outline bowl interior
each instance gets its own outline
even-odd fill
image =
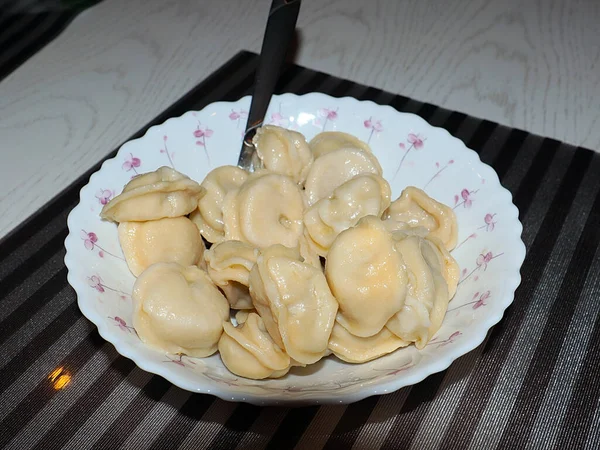
[[[140,341],[131,325],[131,290],[135,280],[128,270],[118,243],[116,225],[99,220],[99,213],[104,203],[120,192],[133,175],[169,165],[200,182],[211,169],[223,164],[236,164],[249,104],[249,96],[232,103],[215,103],[198,112],[190,112],[152,128],[141,138],[124,144],[115,158],[107,161],[82,190],[80,203],[69,216],[69,235],[66,241],[69,281],[76,291],[81,310],[97,326],[102,336],[144,370],[159,374],[184,389],[213,394],[225,399],[264,403],[352,402],[370,395],[390,392],[419,381],[433,373],[445,369],[453,360],[474,348],[483,340],[489,328],[501,318],[520,280],[519,272],[524,256],[518,212],[508,191],[502,188],[494,171],[480,161],[477,155],[442,129],[433,127],[417,116],[398,112],[392,108],[350,98],[335,98],[320,94],[296,95],[286,94],[272,99],[266,122],[300,131],[309,139],[323,130],[348,132],[369,143],[381,163],[395,199],[405,186],[413,185],[423,189],[434,198],[454,208],[458,219],[459,243],[453,254],[461,268],[461,282],[441,328],[425,349],[418,351],[411,346],[369,363],[354,366],[329,357],[312,366],[294,369],[289,375],[279,380],[256,381],[239,378],[225,369],[218,355],[203,359],[166,355],[148,348]]]

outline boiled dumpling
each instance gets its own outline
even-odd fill
[[[240,310],[236,311],[235,316],[235,320],[239,326],[240,323],[241,324],[245,323],[251,313],[257,313],[255,309],[243,309],[245,310]]]
[[[456,292],[460,275],[460,269],[458,263],[446,248],[441,240],[431,235],[427,235],[426,238],[427,243],[433,251],[432,255],[436,257],[440,266],[442,275],[444,278],[448,287],[450,301],[453,298]],[[396,232],[393,236],[397,236]]]
[[[329,288],[323,272],[317,268],[302,261],[297,249],[288,248],[281,245],[274,245],[262,251],[250,274],[250,292],[255,306],[273,340],[297,362],[301,364],[312,364],[326,355],[328,342],[335,319],[338,305]]]
[[[334,191],[338,187],[347,181],[360,174],[370,173],[382,176],[382,170],[380,165],[375,156],[370,152],[354,148],[342,148],[325,154],[316,159],[310,169],[305,184],[305,188],[306,198],[309,206],[314,204],[320,199],[329,197]]]
[[[399,198],[393,202],[384,214],[383,218],[406,223],[412,227],[423,227],[427,229],[430,234],[440,239],[444,244],[448,250],[452,250],[456,245],[457,239],[457,223],[455,214],[453,210],[447,206],[431,198],[423,190],[410,186],[403,190]]]
[[[205,249],[203,242],[196,226],[187,217],[176,217],[143,222],[121,222],[118,227],[119,240],[127,263],[133,275],[137,277],[152,264],[160,262],[175,262],[185,266],[199,264],[204,269],[204,261],[201,257]]]
[[[169,353],[183,353],[189,356],[198,357],[209,356],[215,352],[223,330],[223,323],[229,319],[229,304],[204,271],[195,266],[184,267],[176,263],[158,263],[151,266],[141,274],[134,285],[132,297],[133,303],[133,324],[140,338],[148,345]]]
[[[331,196],[320,200],[307,209],[304,215],[304,221],[308,239],[313,243],[317,253],[322,256],[326,256],[331,245],[339,233],[355,225],[361,218],[369,215],[380,216],[390,204],[391,189],[389,185],[382,177],[372,174],[364,174],[356,176],[335,189]]]
[[[375,359],[392,352],[399,348],[407,346],[408,343],[399,338],[384,327],[381,331],[374,335],[369,337],[359,337],[352,334],[336,321],[332,331],[329,343],[329,348],[333,354],[342,360],[351,363],[363,363]]]
[[[255,263],[258,256],[258,250],[246,243],[239,241],[225,241],[215,245],[205,252],[204,256],[207,266],[207,270],[209,275],[213,281],[224,293],[233,309],[252,309],[252,301],[248,290],[249,280],[249,273]]]
[[[321,270],[323,269],[319,255],[316,250],[315,245],[311,243],[304,233],[299,239],[299,249],[300,255],[305,262]]]
[[[224,332],[221,337],[218,346],[221,358],[225,366],[233,373],[239,376],[252,379],[278,378],[288,373],[290,366],[290,358],[273,340],[267,331],[260,316],[255,313],[249,313],[244,322],[236,327],[227,321],[224,325]]]
[[[288,176],[293,179],[296,183],[303,183],[306,178],[307,173],[313,161],[312,153],[303,135],[298,132],[271,125],[266,125],[257,129],[256,134],[253,139],[257,154],[261,161],[263,167],[273,172]]]
[[[208,173],[208,174],[200,185],[206,190],[206,194],[202,197],[198,203],[198,209],[191,214],[190,218],[196,225],[206,240],[212,243],[217,243],[224,240],[223,202],[227,193],[238,188],[245,182],[248,177],[248,172],[236,166],[220,166]]]
[[[407,289],[407,276],[402,257],[396,249],[394,240],[378,217],[368,216],[359,221],[356,226],[340,233],[333,243],[327,256],[325,272],[331,290],[340,305],[337,321],[352,334],[361,337],[368,337],[379,333],[391,317],[403,307]]]
[[[430,235],[429,231],[425,227],[419,226],[412,226],[407,223],[396,220],[392,218],[386,218],[383,222],[387,230],[392,233],[399,231],[405,234],[418,236],[423,237]]]
[[[196,209],[199,200],[204,193],[204,189],[196,182],[175,170],[168,167],[161,167],[155,171],[138,176],[131,180],[124,188],[122,193],[114,198],[105,205],[100,214],[102,218],[118,222],[155,220],[167,217],[177,217],[186,215]]]
[[[303,230],[302,218],[304,207],[302,195],[300,189],[292,179],[283,175],[266,172],[262,172],[251,176],[238,190],[230,192],[226,197],[224,204],[225,236],[226,240],[239,240],[248,243],[257,248],[262,248],[279,243],[289,247],[296,247]]]
[[[329,131],[327,132],[322,132],[316,135],[309,143],[309,145],[315,159],[329,152],[343,148],[357,148],[366,151],[371,152],[369,145],[352,135],[342,132]]]
[[[445,315],[450,297],[449,288],[443,273],[447,268],[442,265],[444,259],[438,247],[429,240],[416,236],[394,234],[396,248],[402,254],[408,274],[408,291],[404,305],[401,310],[388,321],[387,328],[398,337],[407,342],[414,342],[417,348],[422,349],[438,330]]]

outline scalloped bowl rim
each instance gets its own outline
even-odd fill
[[[518,218],[518,208],[513,204],[511,193],[501,185],[496,172],[489,166],[481,161],[477,153],[465,145],[463,141],[453,136],[445,129],[431,125],[421,117],[411,113],[400,112],[388,105],[380,105],[368,100],[358,100],[352,97],[334,97],[319,93],[310,93],[302,95],[286,93],[273,98],[282,100],[304,98],[314,99],[316,104],[320,100],[338,103],[349,103],[353,105],[368,104],[420,122],[426,128],[442,134],[459,146],[464,158],[486,173],[486,189],[493,187],[495,196],[504,196],[511,214],[512,226],[509,233],[513,238],[515,247],[512,252],[511,266],[515,269],[513,274],[504,280],[504,295],[497,300],[502,304],[496,314],[486,316],[471,333],[468,339],[464,339],[458,344],[447,348],[443,358],[427,361],[422,370],[410,373],[412,375],[387,380],[352,393],[335,393],[319,392],[319,398],[286,398],[266,397],[250,393],[230,392],[209,380],[202,386],[189,382],[185,379],[174,376],[167,366],[148,360],[133,347],[123,340],[115,339],[106,321],[86,302],[82,300],[88,287],[79,279],[74,276],[77,262],[73,257],[76,234],[73,221],[76,213],[82,206],[82,196],[91,186],[94,179],[112,161],[121,156],[130,144],[142,140],[155,129],[166,126],[171,122],[180,120],[196,112],[199,113],[212,107],[223,106],[231,107],[249,100],[250,96],[245,96],[236,101],[228,102],[215,102],[198,111],[189,111],[178,117],[173,117],[160,124],[150,127],[143,136],[123,143],[115,157],[105,160],[98,171],[91,175],[89,182],[80,191],[80,202],[70,213],[67,220],[69,233],[65,241],[66,254],[64,260],[68,273],[67,278],[77,295],[78,306],[85,317],[95,324],[101,337],[112,344],[119,354],[132,360],[137,366],[146,371],[163,377],[180,388],[193,392],[213,395],[227,401],[240,401],[263,405],[345,404],[355,402],[370,396],[393,392],[404,387],[416,384],[433,374],[447,369],[453,361],[475,349],[484,341],[489,330],[502,319],[505,311],[514,299],[514,294],[521,281],[520,269],[525,257],[525,246],[521,238],[523,228]]]

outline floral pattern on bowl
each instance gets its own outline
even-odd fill
[[[322,94],[312,93],[301,96],[286,94],[273,98],[265,121],[300,131],[309,139],[323,130],[348,132],[368,142],[379,159],[396,198],[407,184],[423,188],[429,195],[454,208],[459,224],[459,242],[453,254],[462,268],[459,286],[440,330],[422,351],[410,346],[367,364],[351,365],[330,357],[306,368],[296,368],[282,379],[258,381],[243,379],[232,374],[224,367],[218,355],[202,359],[157,352],[143,345],[131,324],[132,310],[130,293],[135,280],[128,269],[118,242],[116,225],[100,220],[99,211],[135,175],[169,165],[200,182],[211,169],[221,165],[236,163],[250,100],[245,97],[236,102],[219,102],[153,127],[142,137],[124,144],[115,158],[106,161],[81,191],[79,204],[69,215],[65,263],[68,269],[68,279],[76,292],[80,309],[98,328],[100,335],[115,346],[118,352],[131,359],[142,369],[160,375],[183,389],[215,395],[226,400],[266,404],[350,403],[372,395],[388,393],[420,381],[432,374],[444,370],[456,359],[479,345],[513,300],[514,292],[520,281],[519,270],[526,253],[520,236],[522,229],[510,193],[501,186],[495,171],[480,161],[478,155],[443,129],[433,127],[416,115],[399,112],[390,107],[351,98],[335,98]]]

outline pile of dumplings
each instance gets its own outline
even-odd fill
[[[261,166],[251,173],[233,165],[214,168],[200,184],[167,166],[134,178],[103,209],[100,217],[118,223],[118,236],[128,267],[137,278],[133,290],[133,324],[140,338],[148,345],[165,352],[204,358],[218,351],[225,366],[236,375],[253,379],[277,378],[285,375],[294,366],[308,366],[331,354],[348,363],[363,363],[412,344],[421,350],[441,326],[448,304],[456,291],[460,268],[449,252],[457,243],[457,224],[453,211],[415,187],[407,187],[395,201],[391,201],[391,190],[378,161],[367,144],[342,132],[322,132],[308,143],[301,133],[269,125],[261,127],[253,140]]]

